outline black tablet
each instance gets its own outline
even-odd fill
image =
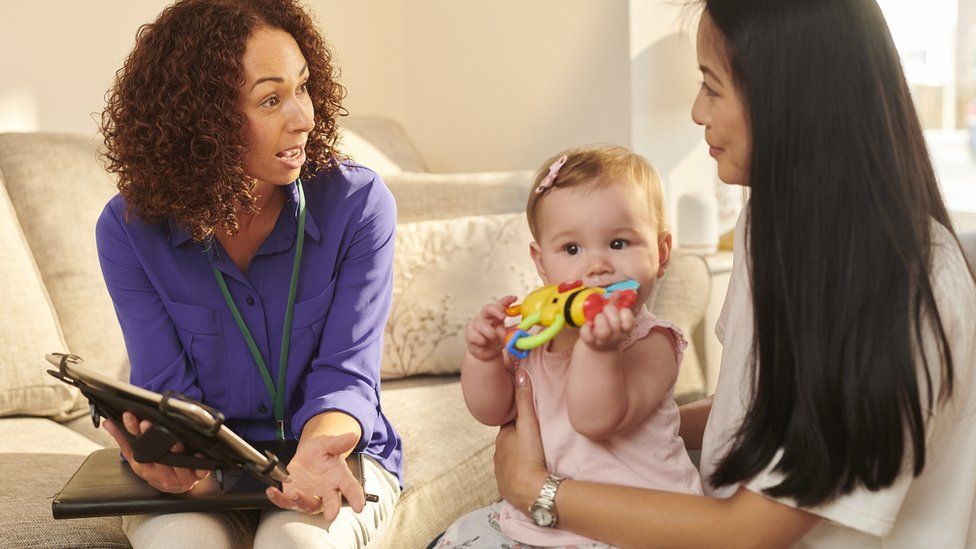
[[[287,469],[277,455],[269,450],[261,452],[225,426],[222,414],[202,404],[175,393],[160,394],[108,377],[82,365],[82,359],[74,354],[52,353],[45,358],[58,369],[48,371],[51,375],[66,383],[77,387],[90,403],[92,419],[97,428],[102,417],[110,419],[122,426],[122,412],[129,411],[141,419],[153,422],[153,427],[141,435],[132,435],[121,428],[133,448],[133,458],[139,462],[151,462],[196,469],[221,470],[236,468],[243,469],[265,484],[279,488],[288,478]],[[169,450],[178,440],[186,446],[186,453],[173,453]]]

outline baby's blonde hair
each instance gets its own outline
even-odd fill
[[[565,164],[560,168],[551,188],[573,187],[583,184],[592,184],[601,186],[622,183],[634,185],[643,190],[648,199],[648,207],[654,217],[659,233],[668,230],[667,220],[664,212],[662,183],[655,169],[646,158],[623,147],[611,145],[592,145],[565,150],[548,159],[536,174],[529,195],[526,211],[529,227],[533,237],[538,241],[540,237],[537,221],[538,205],[552,189],[537,194],[536,189],[549,173],[549,167],[563,155],[567,157]]]

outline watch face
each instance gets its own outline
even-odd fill
[[[535,506],[531,511],[533,520],[537,525],[544,526],[549,526],[554,523],[554,518],[550,510],[540,506]]]

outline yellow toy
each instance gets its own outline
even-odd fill
[[[639,283],[633,279],[603,287],[588,287],[583,285],[581,281],[575,281],[545,286],[532,292],[519,304],[512,305],[506,309],[505,314],[511,317],[522,315],[522,320],[518,326],[510,330],[506,340],[506,350],[515,357],[522,359],[528,357],[528,351],[546,343],[554,337],[567,325],[578,328],[595,317],[606,305],[614,293],[619,293],[620,297],[615,303],[618,308],[629,308],[636,302]],[[541,325],[547,327],[538,333],[531,336],[527,331],[536,325]]]

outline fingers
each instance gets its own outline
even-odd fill
[[[632,310],[628,308],[626,308],[619,311],[621,325],[620,326],[622,332],[626,335],[633,329],[636,323],[636,317]]]
[[[344,471],[337,481],[338,487],[338,491],[347,501],[354,511],[359,512],[364,508],[366,501],[363,487],[351,472],[347,466],[343,466]],[[329,502],[325,502],[327,506],[323,508],[323,513],[329,518],[328,513],[330,509],[328,508]],[[336,513],[338,513],[338,508],[335,509]],[[335,518],[333,516],[330,520]]]
[[[636,318],[632,310],[628,308],[619,309],[615,307],[605,307],[591,322],[587,322],[580,330],[580,339],[586,344],[593,348],[603,350],[611,350],[622,342],[633,329],[636,322]]]
[[[266,489],[266,495],[271,502],[282,509],[290,510],[294,510],[295,506],[293,501],[281,491],[274,487],[270,487]]]
[[[518,367],[516,370],[516,392],[515,396],[516,402],[516,430],[533,425],[536,430],[538,430],[538,423],[536,418],[530,378],[524,368]]]
[[[505,339],[506,331],[502,325],[493,325],[483,321],[476,321],[472,327],[475,331],[475,335],[480,336],[484,342],[480,345],[486,345],[490,344],[495,346]]]
[[[126,430],[132,435],[137,435],[141,434],[139,426],[139,421],[137,417],[133,414],[131,412],[125,411],[122,417],[123,424]]]
[[[172,470],[172,479],[175,480],[176,486],[183,487],[188,487],[192,488],[201,479],[195,470],[182,467],[161,466],[159,468],[166,467]]]
[[[285,495],[292,503],[292,509],[309,514],[315,514],[323,510],[324,501],[321,497],[310,494],[298,489],[294,489]],[[332,500],[337,498],[328,498]]]
[[[332,490],[329,494],[322,498],[320,502],[322,515],[327,524],[331,524],[338,515],[341,508],[342,496],[338,490]]]
[[[138,463],[132,456],[131,446],[126,440],[126,448],[122,451],[133,471],[156,489],[168,493],[184,493],[190,490],[201,480],[209,475],[211,471],[203,470],[198,470],[155,463]],[[133,435],[141,435],[147,432],[153,427],[153,422],[146,420],[139,420],[134,414],[124,411],[122,419],[126,430]],[[183,443],[178,441],[171,447],[171,451],[177,453],[186,451]],[[117,429],[116,425],[111,426]]]
[[[504,322],[507,317],[505,313],[505,306],[500,303],[490,303],[484,306],[481,311],[479,317],[486,320],[490,321],[495,324]]]
[[[103,428],[111,435],[118,445],[121,452],[127,461],[132,461],[132,452],[131,445],[118,426],[113,420],[107,419],[102,422]]]

